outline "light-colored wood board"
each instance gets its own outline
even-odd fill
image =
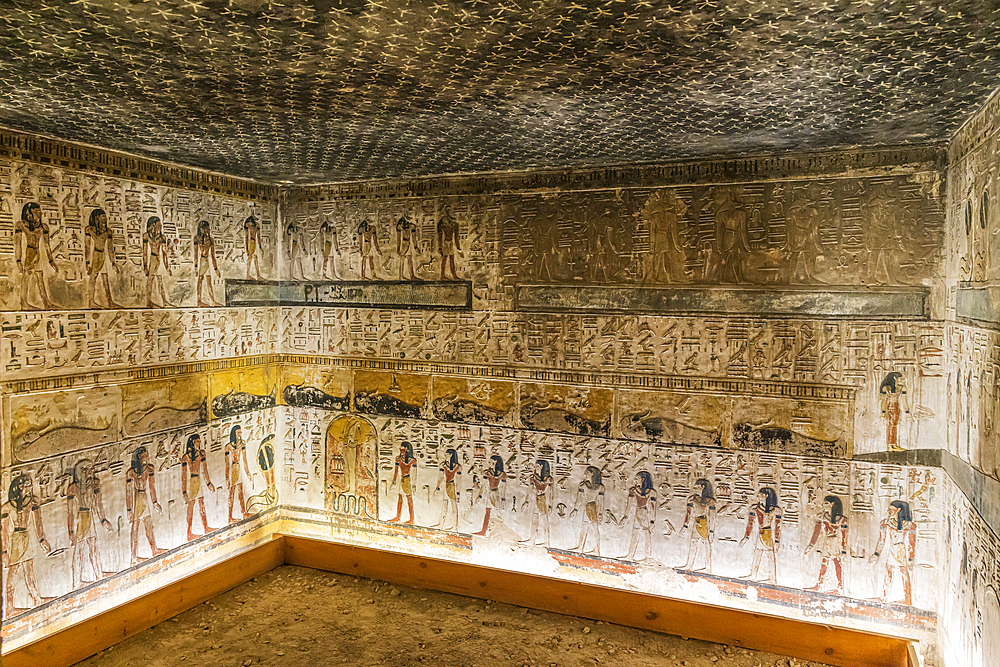
[[[283,560],[283,538],[277,537],[251,549],[125,604],[95,616],[2,656],[1,667],[67,667],[233,588],[282,564]]]
[[[416,587],[442,591],[673,634],[848,667],[908,667],[909,642],[901,638],[846,629],[574,582],[368,548],[350,546],[285,535],[285,563],[365,577]]]

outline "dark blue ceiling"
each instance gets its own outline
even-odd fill
[[[1000,84],[1000,12],[997,1],[862,1],[642,0],[572,1],[320,0],[282,3],[253,0],[47,0],[43,2],[0,1],[0,121],[2,125],[271,182],[311,183],[415,175],[660,161],[682,157],[946,140]]]

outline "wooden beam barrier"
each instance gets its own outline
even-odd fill
[[[274,535],[274,539],[167,586],[2,656],[2,667],[67,667],[285,563],[484,599],[774,653],[846,667],[919,667],[912,643],[900,637],[876,634],[551,578],[286,535]]]
[[[913,645],[905,639],[795,620],[545,577],[297,537],[285,535],[285,563],[386,581],[403,585],[498,601],[516,605],[785,655],[845,667],[909,667]]]
[[[122,605],[60,631],[2,656],[0,664],[4,667],[68,667],[172,617],[273,569],[283,563],[283,539],[279,536],[256,547]]]

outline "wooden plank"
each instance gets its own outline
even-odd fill
[[[758,650],[845,667],[908,667],[909,642],[898,637],[863,632],[725,608],[532,575],[285,535],[285,563],[382,580],[400,584],[504,602],[517,605]]]
[[[278,566],[283,563],[283,539],[279,536],[250,550],[216,564],[197,573],[33,643],[4,655],[0,663],[5,667],[67,667],[237,586]]]

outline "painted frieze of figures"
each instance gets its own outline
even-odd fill
[[[185,306],[224,306],[223,278],[260,279],[277,276],[278,266],[267,259],[279,242],[275,226],[276,204],[236,198],[5,159],[0,161],[0,277],[0,307],[6,311],[57,310],[114,310],[122,308],[158,309]]]
[[[277,421],[273,410],[251,413],[190,428],[173,429],[52,455],[3,470],[2,538],[5,591],[4,620],[9,620],[29,610],[85,588],[199,538],[252,517],[277,504],[277,483],[273,474],[277,457],[273,442]]]

